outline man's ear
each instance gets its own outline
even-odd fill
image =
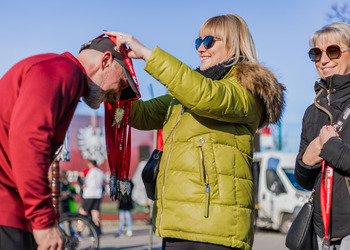
[[[111,52],[110,51],[106,51],[103,56],[102,59],[101,63],[101,67],[103,70],[111,66],[113,61],[113,56]]]

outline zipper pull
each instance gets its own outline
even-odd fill
[[[181,116],[185,111],[185,106],[182,106]]]
[[[205,185],[206,189],[206,193],[209,193],[210,191],[209,184],[207,182]]]
[[[332,87],[332,83],[333,75],[330,79],[330,82],[328,90],[327,89],[327,94],[328,106],[330,106],[330,96],[331,92],[330,92]]]
[[[328,106],[330,106],[330,90],[327,90],[327,96]]]
[[[209,184],[207,183],[205,183],[206,200],[205,208],[204,217],[207,218],[208,218],[209,214],[209,205],[210,195],[210,191]]]

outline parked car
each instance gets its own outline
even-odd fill
[[[287,233],[295,217],[309,197],[311,192],[304,189],[295,181],[294,171],[295,167],[295,162],[297,154],[271,151],[254,153],[252,169],[254,183],[255,187],[256,215],[256,227],[277,230],[284,234]]]

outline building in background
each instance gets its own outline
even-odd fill
[[[66,170],[68,175],[68,179],[76,188],[79,194],[80,188],[78,181],[79,172],[85,169],[87,165],[87,159],[92,159],[96,160],[101,170],[105,173],[106,183],[109,182],[110,170],[107,159],[105,138],[104,125],[104,116],[92,115],[76,115],[73,118],[70,126],[68,140],[70,159],[69,161],[64,161],[60,163],[61,170]],[[148,159],[153,148],[154,142],[154,131],[144,131],[138,130],[131,128],[131,153],[130,174],[130,178],[142,179],[140,177],[134,176],[137,168],[141,166],[139,163]],[[107,183],[105,188],[106,197],[109,193],[109,187]],[[143,185],[141,181],[139,185]],[[104,199],[107,201],[110,199]],[[140,187],[142,191],[142,186]]]

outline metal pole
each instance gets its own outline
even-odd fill
[[[150,222],[149,235],[149,239],[148,250],[152,250],[153,236],[153,226],[152,215],[153,205],[153,201],[150,201],[150,209],[149,214],[150,212]],[[153,148],[154,150],[157,146],[157,139],[158,131],[156,130],[154,131],[153,142]],[[152,98],[154,98],[154,96],[153,87],[151,83],[149,86],[150,93]]]
[[[282,126],[281,122],[278,123],[278,127],[279,131],[278,129],[279,133],[278,134],[279,141],[278,145],[279,144],[278,148],[280,152],[282,149]]]

